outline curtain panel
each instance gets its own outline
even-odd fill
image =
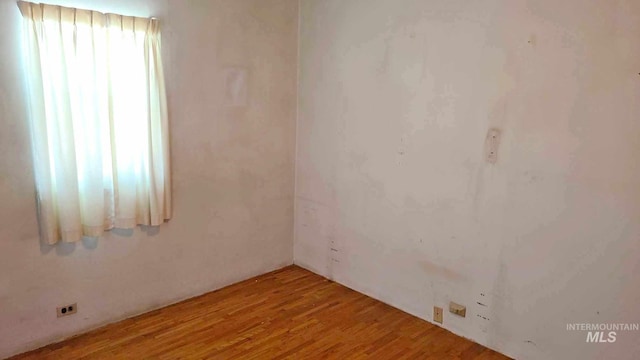
[[[169,129],[161,53],[159,20],[126,16],[20,1],[18,5],[23,16],[25,65],[29,85],[30,117],[41,240],[49,244],[78,241],[84,236],[97,237],[112,228],[132,228],[138,225],[160,225],[171,217],[171,184],[169,154]]]

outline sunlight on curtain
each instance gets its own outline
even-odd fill
[[[110,228],[132,228],[138,225],[160,225],[171,217],[168,121],[160,45],[159,22],[155,19],[137,18],[48,5],[18,2],[24,21],[24,44],[29,85],[33,148],[41,236],[46,243],[53,244],[60,240],[68,242],[80,240],[84,236],[97,237]]]

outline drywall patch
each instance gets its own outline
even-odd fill
[[[0,113],[6,113],[5,109],[7,108],[6,105],[7,101],[4,99],[6,98],[5,93],[1,88],[0,91]]]
[[[501,131],[497,128],[491,128],[488,132],[486,137],[485,144],[485,156],[487,162],[493,164],[497,163],[498,159],[498,152],[500,141],[501,135]]]
[[[421,267],[426,273],[451,281],[463,281],[466,279],[463,275],[445,267],[434,263],[429,261],[424,260],[420,262]]]
[[[386,74],[388,71],[390,61],[391,51],[390,46],[391,48],[391,39],[389,38],[385,38],[384,41],[384,47],[382,59],[381,58],[380,64],[377,71],[379,75]]]
[[[248,88],[247,84],[248,80],[247,70],[240,67],[228,67],[223,70],[224,94],[224,105],[228,107],[245,107],[248,103]]]

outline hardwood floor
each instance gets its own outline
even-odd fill
[[[239,359],[498,359],[508,358],[438,327],[298,267],[292,266],[235,285],[98,329],[89,333],[18,356],[13,359]]]

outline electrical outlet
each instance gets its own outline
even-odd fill
[[[443,323],[443,309],[440,307],[436,307],[434,306],[433,315],[433,321],[441,324]]]
[[[462,305],[458,304],[454,302],[450,302],[449,309],[450,312],[454,314],[462,317],[466,317],[466,307]]]
[[[62,317],[74,314],[77,312],[77,303],[57,308],[57,317]]]

